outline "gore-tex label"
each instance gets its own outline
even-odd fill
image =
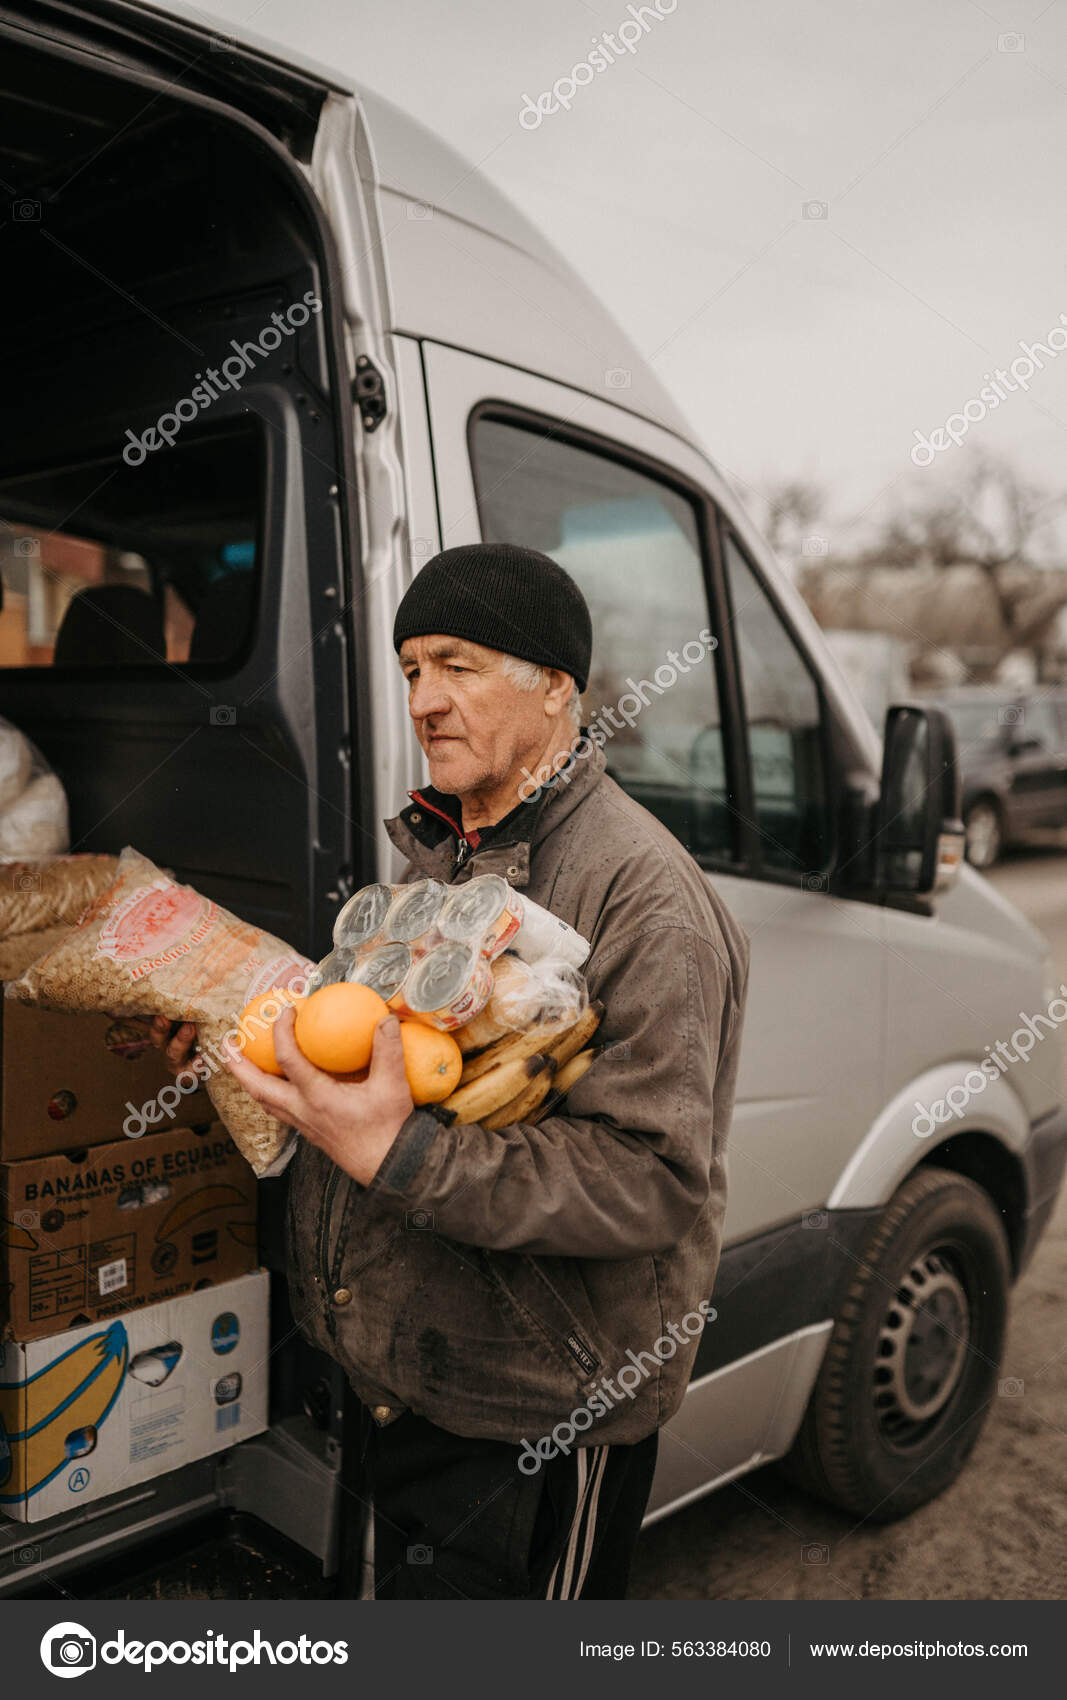
[[[585,1342],[575,1332],[567,1336],[567,1345],[573,1355],[586,1374],[590,1374],[598,1368],[599,1361],[589,1349]]]

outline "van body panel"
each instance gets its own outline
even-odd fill
[[[992,888],[976,874],[975,902],[938,902],[937,913],[929,917],[894,911],[890,914],[887,942],[888,1005],[887,1100],[906,1088],[908,1080],[933,1067],[966,1058],[1003,1068],[1028,1123],[1061,1101],[1063,1029],[1045,1014],[1055,988],[1044,985],[1047,947],[1030,927],[1016,929],[1016,939],[1008,941],[983,922],[1011,920],[980,899]],[[971,1098],[971,1111],[980,1118],[993,1085]],[[1030,1041],[1024,1023],[1029,1016],[1043,1037]],[[1020,1057],[1019,1061],[995,1050],[998,1042]],[[1018,1051],[1011,1042],[1013,1033],[1023,1033]],[[957,920],[960,910],[974,918]]]
[[[936,1066],[911,1081],[887,1103],[843,1169],[827,1201],[829,1209],[855,1209],[885,1203],[931,1149],[947,1139],[971,1131],[993,1134],[1007,1149],[1021,1155],[1031,1139],[1031,1121],[1021,1099],[1004,1077],[989,1084],[962,1114],[937,1123],[926,1137],[913,1131],[912,1123],[919,1120],[919,1106],[938,1105],[979,1063],[973,1056]]]
[[[682,1408],[661,1432],[659,1455],[645,1522],[650,1523],[768,1461],[784,1455],[796,1434],[826,1351],[833,1322],[827,1320],[791,1334],[691,1384]]]
[[[774,1036],[769,1044],[743,1044],[728,1158],[729,1190],[725,1230],[726,1244],[825,1205],[861,1131],[869,1127],[884,1100],[886,1009],[885,937],[886,913],[881,907],[724,874],[714,874],[714,884],[749,935],[752,947],[745,1031]]]

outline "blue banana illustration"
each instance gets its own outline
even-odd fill
[[[33,1495],[62,1470],[71,1458],[91,1449],[92,1439],[116,1402],[125,1378],[129,1356],[128,1338],[124,1324],[119,1319],[72,1347],[36,1373],[19,1382],[0,1382],[0,1504],[17,1502]]]

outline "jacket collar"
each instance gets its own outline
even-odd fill
[[[462,868],[482,873],[499,872],[517,889],[529,883],[531,851],[562,823],[605,776],[606,760],[603,745],[584,729],[568,762],[518,813],[499,839],[493,836],[483,847],[477,844]],[[459,822],[449,815],[456,804],[428,787],[419,793],[410,793],[414,802],[384,824],[392,842],[420,874],[450,880],[461,833]]]

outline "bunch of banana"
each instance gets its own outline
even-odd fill
[[[445,1122],[477,1122],[491,1132],[516,1122],[536,1120],[551,1091],[556,1100],[584,1073],[596,1054],[587,1044],[602,1019],[603,1005],[593,1001],[575,1023],[545,1022],[519,1033],[508,1034],[466,1060],[457,1090],[437,1108]]]

